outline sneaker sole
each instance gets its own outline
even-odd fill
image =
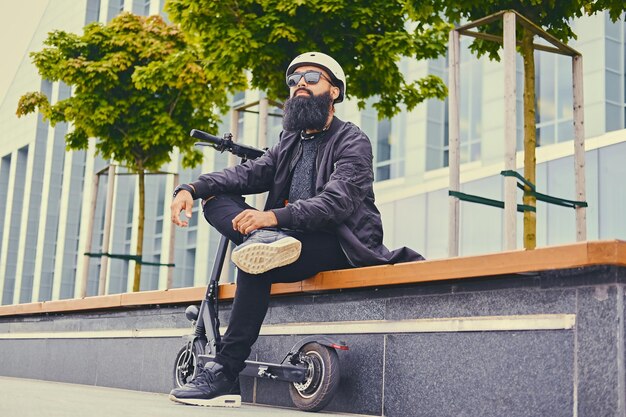
[[[231,258],[237,267],[243,271],[252,274],[260,274],[272,269],[287,265],[293,263],[299,258],[301,250],[301,242],[293,237],[286,237],[268,244],[260,243],[254,243],[233,252]]]
[[[182,398],[178,398],[172,395],[169,395],[169,399],[172,401],[185,404],[209,407],[217,407],[236,408],[241,406],[241,395],[223,395],[215,398],[209,399],[200,399]]]

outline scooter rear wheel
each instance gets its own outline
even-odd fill
[[[187,345],[182,347],[176,356],[173,372],[173,383],[174,387],[181,387],[193,379],[198,373],[198,355],[204,353],[204,344],[201,340],[197,339],[193,342],[190,351]]]
[[[339,386],[340,375],[338,355],[335,350],[314,342],[304,345],[300,350],[302,363],[307,366],[306,379],[300,383],[293,383],[289,385],[290,396],[295,406],[300,409],[306,411],[319,411],[328,405],[334,396]]]

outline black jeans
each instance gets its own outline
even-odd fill
[[[321,271],[348,268],[349,264],[335,236],[326,232],[301,232],[288,230],[284,231],[302,242],[301,255],[297,261],[289,265],[271,270],[261,274],[253,275],[238,270],[237,285],[228,328],[222,339],[221,348],[215,360],[226,368],[233,375],[237,375],[245,366],[245,361],[250,354],[252,346],[257,339],[269,305],[271,284],[281,282],[297,282],[313,276]],[[204,215],[207,221],[223,235],[236,244],[243,243],[244,236],[232,228],[232,219],[242,211],[254,208],[245,203],[243,197],[234,195],[218,195],[207,201],[204,207]]]

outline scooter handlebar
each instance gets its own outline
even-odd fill
[[[221,145],[223,141],[223,139],[200,130],[194,129],[192,129],[189,135],[197,139],[217,145]]]
[[[201,142],[196,142],[195,145],[208,146],[212,147],[221,152],[228,151],[245,160],[250,160],[255,159],[263,155],[266,151],[248,146],[235,143],[232,139],[232,134],[228,133],[224,135],[224,138],[220,138],[203,131],[195,129],[191,129],[190,136],[203,141]]]

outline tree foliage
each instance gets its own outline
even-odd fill
[[[187,134],[191,126],[214,128],[218,120],[217,111],[227,109],[226,93],[206,66],[202,66],[198,49],[188,42],[177,27],[165,24],[159,16],[143,17],[123,13],[106,25],[93,23],[85,27],[82,36],[58,30],[51,32],[45,42],[46,48],[31,55],[40,75],[49,80],[63,82],[72,87],[72,96],[52,104],[41,92],[26,93],[19,101],[17,114],[21,116],[39,109],[53,125],[59,122],[71,122],[74,128],[66,137],[68,149],[87,149],[89,137],[97,137],[96,150],[106,159],[115,159],[135,171],[155,170],[170,160],[170,153],[175,146],[181,150],[184,166],[195,166],[201,159],[201,154],[195,149]]]
[[[576,39],[576,35],[571,28],[571,19],[582,17],[585,13],[589,15],[608,10],[613,21],[617,20],[626,8],[623,1],[613,0],[574,0],[570,1],[546,0],[432,0],[429,5],[434,10],[439,11],[452,22],[473,21],[503,10],[515,10],[524,16],[559,40],[565,43],[572,39]],[[477,39],[472,44],[471,48],[479,56],[487,53],[491,59],[500,60],[497,51],[501,48],[501,44]],[[480,29],[499,36],[502,32],[501,21]],[[423,0],[408,0],[416,7],[423,5]],[[517,36],[521,42],[523,31],[518,31]]]
[[[191,126],[214,131],[217,125],[218,112],[227,110],[227,93],[222,82],[204,63],[199,49],[187,40],[183,32],[173,25],[168,25],[159,16],[141,17],[124,12],[105,25],[93,23],[85,27],[82,35],[59,31],[50,32],[46,40],[44,50],[30,54],[41,76],[49,80],[62,82],[72,87],[72,97],[53,103],[41,92],[28,93],[21,97],[17,111],[18,117],[38,110],[54,125],[59,122],[71,122],[73,128],[66,136],[67,149],[87,149],[90,138],[96,138],[96,150],[104,159],[114,159],[139,175],[138,241],[135,255],[141,256],[143,251],[144,210],[145,202],[145,171],[154,171],[170,160],[170,154],[176,146],[181,152],[183,166],[192,167],[201,161],[202,154],[194,149],[188,133]],[[133,291],[139,291],[141,263],[136,263]]]
[[[309,51],[319,51],[331,55],[342,65],[347,77],[347,95],[358,99],[361,108],[368,97],[377,97],[378,101],[374,106],[382,116],[390,117],[400,111],[401,103],[410,110],[425,99],[433,97],[443,99],[447,92],[445,85],[437,76],[426,76],[416,81],[409,81],[398,65],[402,56],[418,60],[436,58],[445,54],[449,27],[432,8],[408,7],[403,0],[372,0],[366,3],[349,0],[319,0],[314,2],[302,0],[285,1],[279,0],[169,0],[166,6],[169,16],[185,30],[197,38],[204,50],[205,57],[222,71],[230,75],[237,84],[245,81],[245,69],[251,73],[251,86],[266,91],[271,99],[284,100],[288,93],[284,79],[285,71],[290,61],[298,54]]]

